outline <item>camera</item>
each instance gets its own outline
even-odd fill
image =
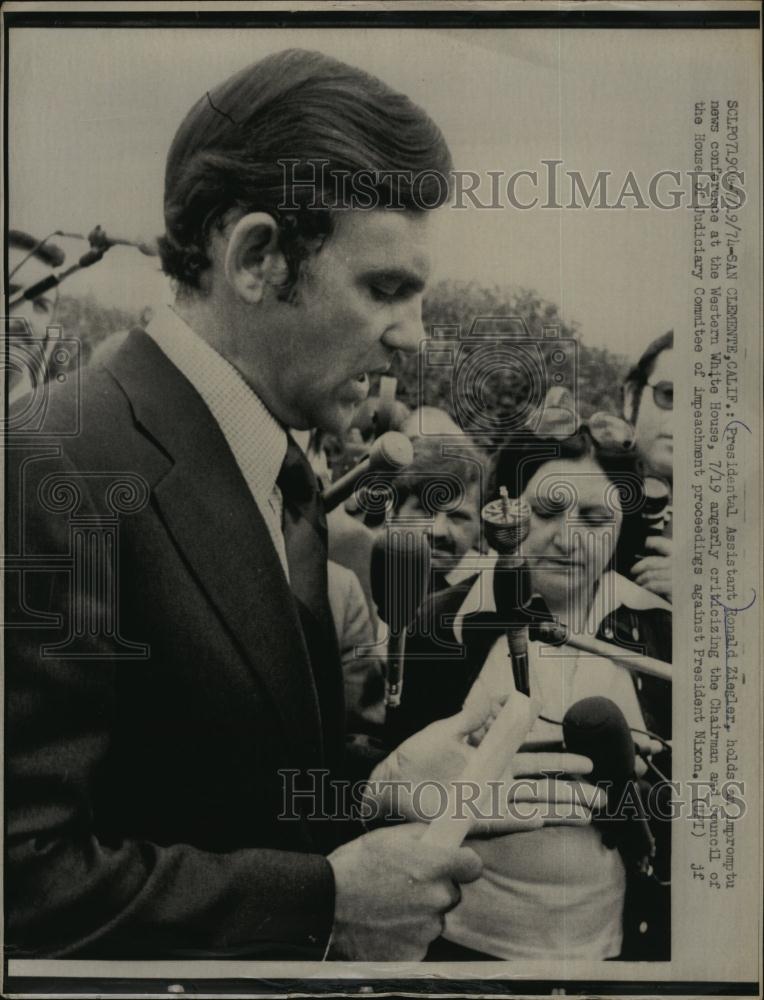
[[[479,317],[474,320],[468,334],[463,335],[460,326],[434,326],[430,337],[421,344],[418,370],[420,398],[431,396],[433,388],[438,392],[462,431],[486,445],[498,443],[509,434],[537,429],[542,418],[545,400],[550,389],[567,389],[575,403],[577,394],[578,346],[573,338],[561,336],[559,326],[544,326],[540,337],[531,335],[523,316]],[[423,425],[418,431],[423,437],[428,433]]]
[[[43,438],[77,436],[80,428],[80,367],[81,345],[79,339],[63,337],[61,326],[48,326],[45,337],[35,337],[25,320],[15,317],[5,319],[7,351],[4,364],[9,374],[9,401],[8,414],[3,423],[3,428],[10,436]],[[51,394],[55,387],[73,385],[74,391],[62,396],[67,402],[66,408],[60,408],[55,427],[47,428],[46,420]]]

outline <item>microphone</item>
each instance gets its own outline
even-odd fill
[[[115,245],[133,246],[146,256],[158,256],[158,250],[149,243],[108,236],[101,226],[97,225],[86,237],[91,249],[79,258],[77,262],[58,274],[49,275],[15,296],[8,304],[10,309],[24,301],[32,301],[52,288],[56,287],[73,274],[80,270],[91,266],[101,260],[106,252]],[[80,234],[70,233],[58,230],[51,234],[71,238],[85,239]]]
[[[640,510],[636,515],[625,519],[616,551],[616,565],[623,567],[623,572],[630,573],[633,566],[644,557],[651,554],[646,544],[649,538],[663,536],[666,525],[666,519],[671,493],[669,485],[664,479],[652,476],[645,476],[643,480],[643,502]]]
[[[30,286],[22,292],[18,293],[14,299],[9,303],[10,308],[24,301],[32,301],[49,290],[59,285],[67,278],[78,271],[91,266],[101,260],[104,254],[112,244],[108,244],[101,247],[91,245],[91,249],[81,256],[76,263],[58,274],[52,274]]]
[[[568,626],[562,623],[543,621],[535,624],[541,641],[554,645],[566,644],[596,656],[603,657],[623,667],[633,673],[643,673],[672,683],[673,675],[672,664],[641,654],[624,655],[618,651],[622,648],[613,643],[572,633]]]
[[[396,399],[397,383],[397,378],[389,375],[381,375],[376,408],[373,415],[373,421],[375,437],[379,437],[390,431],[400,431],[410,412],[409,408],[403,402]]]
[[[481,785],[498,780],[503,775],[539,716],[541,705],[530,693],[527,646],[528,640],[527,621],[530,617],[524,608],[529,594],[528,576],[524,558],[516,552],[530,529],[530,508],[523,500],[509,500],[506,487],[501,486],[499,499],[488,503],[481,512],[485,534],[491,546],[499,552],[499,559],[494,570],[494,592],[497,612],[506,631],[516,690],[525,697],[508,697],[466,764],[458,782],[450,784],[446,811],[432,821],[423,836],[422,843],[457,848],[469,833],[471,819],[459,804],[461,793],[458,785],[470,782]]]
[[[640,546],[635,556],[635,562],[649,554],[646,543],[650,537],[658,537],[662,535],[664,529],[667,509],[669,504],[670,492],[668,484],[665,480],[647,475],[644,479],[644,487],[645,501],[641,513],[642,537]]]
[[[386,704],[394,709],[400,705],[402,691],[406,633],[428,593],[431,569],[431,552],[429,542],[416,528],[387,526],[384,534],[375,540],[371,555],[370,571],[372,595],[380,617],[389,627],[386,687]]]
[[[618,706],[610,699],[595,695],[578,701],[567,710],[563,719],[563,737],[567,751],[588,757],[593,762],[592,783],[606,785],[609,821],[611,825],[630,783],[640,805],[641,801],[633,783],[635,779],[635,754],[634,741],[626,719]],[[631,823],[623,824],[618,829],[611,826],[603,829],[603,842],[609,847],[619,846],[633,859],[643,861],[645,857],[652,858],[655,852],[655,841],[645,816],[640,812]]]
[[[100,225],[96,225],[92,231],[88,234],[87,239],[92,249],[104,251],[114,246],[120,245],[136,247],[144,256],[158,256],[158,250],[151,243],[144,241],[135,241],[120,237],[110,237]]]
[[[506,488],[501,486],[499,499],[491,502],[482,509],[481,516],[488,541],[499,553],[493,576],[493,588],[495,607],[501,625],[505,628],[515,685],[518,692],[530,696],[528,649],[528,623],[531,617],[525,609],[531,597],[529,576],[525,560],[517,551],[528,534],[530,527],[530,508],[524,500],[510,500]]]
[[[526,695],[530,695],[529,663],[528,658],[528,625],[531,617],[525,609],[531,598],[529,575],[525,563],[514,557],[501,554],[494,568],[493,581],[494,600],[500,625],[505,629],[515,684],[517,691]]]
[[[413,447],[411,441],[401,433],[390,431],[375,440],[368,453],[360,462],[328,487],[323,494],[324,508],[327,513],[335,508],[352,494],[357,484],[367,473],[374,472],[398,473],[413,462]]]

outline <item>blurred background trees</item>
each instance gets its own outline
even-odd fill
[[[495,372],[484,361],[491,356],[481,338],[504,344],[530,345],[543,360],[542,367],[547,375],[544,391],[552,385],[551,373],[559,371],[573,393],[578,410],[585,419],[598,409],[618,413],[621,405],[620,386],[630,364],[629,360],[602,347],[588,346],[577,325],[564,322],[555,303],[544,300],[530,290],[447,280],[440,282],[429,291],[424,306],[424,324],[429,333],[450,338],[460,337],[462,345],[461,364],[468,364],[471,352],[481,351],[483,360],[475,362],[476,384],[462,386],[459,402],[454,400],[452,370],[446,365],[433,366],[414,356],[399,360],[393,373],[398,376],[398,397],[412,407],[430,405],[443,408],[460,423],[459,405],[473,414],[484,411],[497,427],[515,426],[514,416],[519,409],[523,412],[533,393],[527,366],[497,362]],[[558,364],[554,358],[561,349],[566,359]],[[464,399],[472,390],[475,399]],[[571,384],[575,364],[575,388]]]
[[[147,318],[146,309],[140,309],[133,312],[100,303],[92,295],[76,296],[60,294],[54,325],[61,325],[65,337],[79,338],[81,363],[87,364],[95,348],[114,333],[128,330],[139,325],[143,325]]]
[[[601,409],[620,413],[620,387],[630,361],[602,347],[590,346],[576,324],[563,321],[555,304],[543,299],[531,290],[444,280],[428,290],[423,317],[426,330],[454,340],[459,336],[463,346],[462,363],[481,346],[481,337],[470,337],[471,332],[487,334],[489,340],[535,344],[549,370],[571,371],[570,344],[563,344],[567,361],[555,368],[552,356],[560,341],[573,340],[577,343],[576,405],[584,418]],[[148,322],[152,311],[146,306],[131,312],[101,304],[93,296],[75,297],[64,294],[60,300],[56,322],[63,326],[65,335],[81,339],[83,363],[87,363],[95,347],[110,335]],[[512,415],[527,404],[532,389],[522,365],[497,365],[494,372],[485,363],[485,343],[482,363],[478,364],[479,384],[460,388],[461,402],[502,427],[512,422]],[[392,373],[398,378],[397,396],[411,408],[423,405],[439,406],[460,422],[453,390],[453,368],[446,365],[422,365],[420,355],[397,359]],[[372,395],[377,392],[377,384],[372,384]],[[475,399],[465,399],[474,390]],[[477,319],[479,330],[473,331]]]

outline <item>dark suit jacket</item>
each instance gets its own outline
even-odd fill
[[[7,715],[7,938],[10,955],[77,957],[257,956],[320,957],[332,927],[334,883],[325,854],[333,845],[332,824],[308,821],[311,802],[301,802],[299,818],[279,821],[284,787],[278,771],[337,766],[342,754],[342,681],[336,663],[311,671],[294,602],[268,532],[221,432],[197,393],[144,332],[134,330],[107,367],[83,373],[78,433],[66,437],[75,395],[70,386],[52,388],[42,433],[12,432],[9,441],[6,685]],[[101,564],[98,547],[114,526],[113,508],[141,507],[118,518],[118,539]],[[79,546],[85,571],[72,573],[73,550]],[[108,614],[112,587],[119,620]],[[130,475],[128,490],[107,488]]]

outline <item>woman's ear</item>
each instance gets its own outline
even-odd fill
[[[239,298],[250,304],[258,304],[262,301],[268,285],[281,284],[288,278],[288,269],[285,259],[278,246],[278,228],[275,220],[269,213],[255,212],[243,216],[235,225],[229,238],[225,253],[224,266],[226,279]]]

